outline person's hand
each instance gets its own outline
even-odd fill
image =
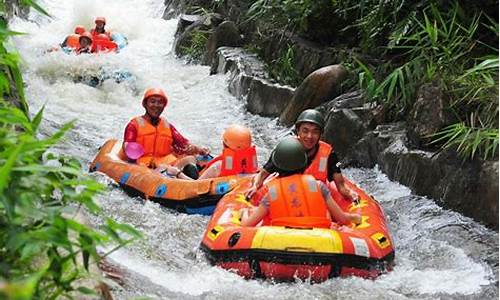
[[[351,191],[350,195],[351,201],[357,204],[359,203],[360,198],[358,194],[352,191]]]
[[[206,147],[197,147],[198,149],[198,154],[205,156],[209,154],[210,152],[210,150]]]
[[[351,222],[357,225],[361,224],[362,222],[362,218],[361,214],[355,213],[356,214],[351,214],[350,219]]]
[[[164,173],[166,172],[169,176],[177,177],[181,171],[180,169],[174,166],[168,165],[160,167],[161,168],[161,172]]]
[[[255,185],[251,184],[253,185],[244,193],[245,197],[247,200],[252,198],[254,196],[258,189]]]

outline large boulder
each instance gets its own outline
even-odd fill
[[[216,27],[214,32],[209,38],[207,44],[206,64],[211,65],[216,53],[216,51],[220,46],[238,47],[242,45],[242,38],[235,23],[231,21],[224,21]]]
[[[418,145],[428,144],[431,140],[431,135],[436,133],[449,121],[445,110],[446,105],[440,85],[431,83],[427,83],[420,87],[417,92],[417,97],[412,109],[409,114],[408,121],[409,127],[409,135],[413,142],[414,142]]]
[[[292,124],[303,110],[316,107],[326,101],[335,97],[338,92],[338,89],[343,80],[347,77],[347,70],[341,65],[331,65],[317,70],[310,74],[301,84],[297,89],[292,99],[280,116],[280,122],[283,124],[288,126]]]

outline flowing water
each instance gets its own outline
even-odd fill
[[[261,164],[269,154],[271,148],[288,130],[277,125],[275,120],[252,115],[246,112],[242,103],[227,93],[225,75],[209,76],[209,67],[189,65],[174,56],[171,51],[177,20],[162,20],[163,0],[69,1],[41,1],[41,5],[53,15],[51,19],[32,12],[28,20],[13,19],[10,25],[16,30],[28,33],[14,40],[25,62],[24,77],[32,114],[45,105],[45,112],[41,135],[53,133],[65,123],[76,119],[75,127],[55,151],[76,156],[86,165],[91,161],[100,145],[109,138],[121,138],[125,124],[132,117],[142,114],[141,93],[146,87],[157,86],[165,88],[170,100],[164,114],[193,143],[209,146],[215,154],[221,149],[220,136],[225,127],[233,123],[245,124],[252,129]],[[209,265],[197,249],[209,218],[204,216],[180,214],[163,208],[156,204],[129,197],[102,175],[95,175],[96,179],[109,185],[108,191],[97,199],[104,213],[118,221],[132,224],[144,234],[144,239],[113,254],[110,260],[126,273],[125,285],[114,290],[117,299],[129,299],[142,296],[158,299],[267,299],[498,299],[498,234],[459,214],[439,208],[432,200],[413,195],[409,189],[391,181],[376,169],[347,169],[344,173],[381,202],[386,212],[396,248],[396,267],[393,271],[375,280],[355,278],[332,279],[320,284],[304,282],[275,284],[268,281],[245,280],[232,273]],[[79,23],[89,28],[98,14],[108,18],[108,29],[122,33],[128,37],[129,45],[118,55],[80,56],[67,55],[61,52],[44,53],[47,49],[59,43]],[[133,76],[121,84],[110,79],[95,87],[79,82],[77,78],[99,73],[101,69],[130,72]],[[91,221],[97,225],[102,221],[94,216]]]

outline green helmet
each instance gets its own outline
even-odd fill
[[[298,117],[295,123],[295,127],[297,128],[300,123],[307,122],[315,124],[320,127],[321,130],[323,131],[325,125],[325,121],[323,116],[322,113],[314,109],[307,109],[302,112]]]
[[[285,171],[297,171],[302,169],[306,166],[307,162],[307,155],[305,150],[301,143],[297,139],[293,137],[287,137],[279,142],[273,151],[271,158],[273,164],[279,169]]]

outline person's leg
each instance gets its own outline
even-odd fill
[[[221,169],[222,162],[220,161],[218,161],[213,164],[200,175],[199,179],[205,179],[219,177]]]
[[[182,170],[183,173],[189,177],[194,179],[198,179],[199,175],[198,169],[196,165],[196,158],[193,156],[185,156],[185,157],[178,159],[174,164],[174,166]]]

